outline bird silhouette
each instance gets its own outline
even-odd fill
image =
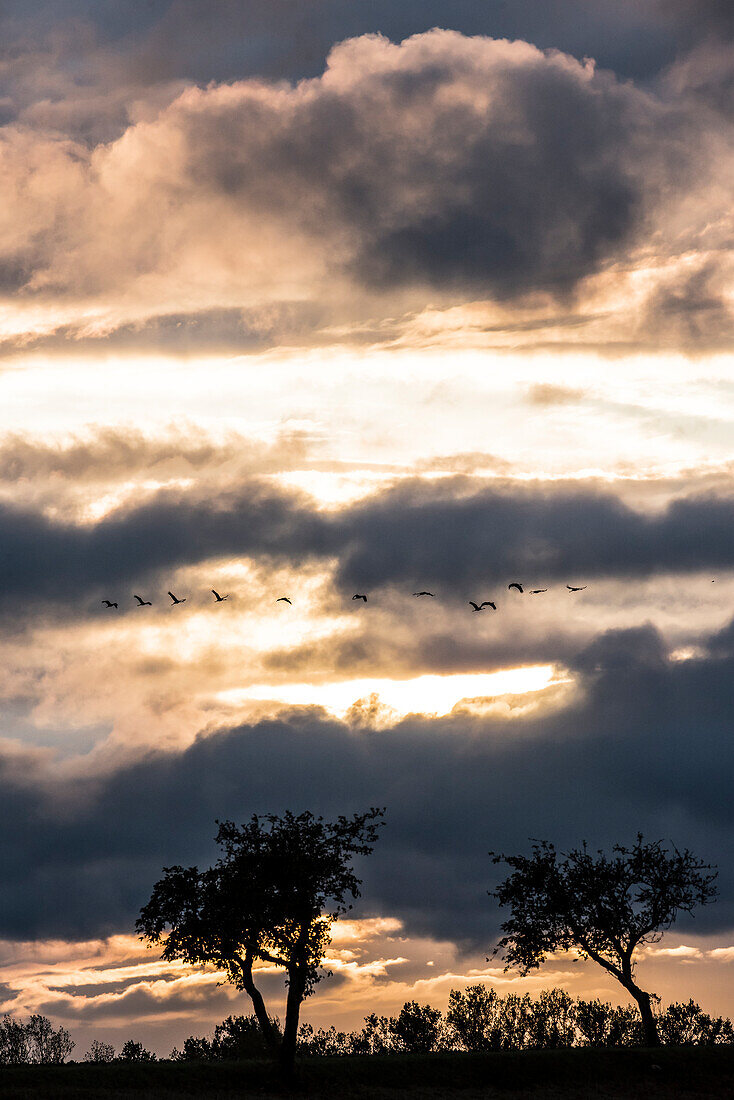
[[[519,593],[523,594],[523,586],[517,582],[513,582],[508,585],[508,589],[513,589],[513,588],[517,589]]]
[[[468,601],[472,607],[474,611],[480,611],[486,607],[490,607],[494,610],[496,610],[496,604],[491,601],[485,601],[479,605],[473,601]]]
[[[434,597],[435,594],[426,590],[418,592],[414,592],[413,595],[418,597],[425,596]]]
[[[108,600],[101,600],[102,604],[109,608],[118,608],[117,602],[113,602]]]
[[[152,603],[149,601],[145,601],[141,596],[137,594],[133,594],[135,599],[138,601],[138,606],[152,606]]]
[[[168,593],[172,600],[174,606],[181,603],[186,602],[186,598],[178,599],[169,589]]]
[[[354,600],[361,600],[366,603],[367,601],[367,596],[363,594],[356,594],[351,598]]]
[[[212,589],[211,591],[215,597],[216,602],[222,602],[228,598],[228,595],[222,596],[215,590]]]
[[[570,593],[571,592],[576,592],[584,590],[587,586],[586,585],[577,587],[574,587],[567,584],[566,586]]]
[[[287,597],[281,597],[276,600],[276,602],[285,602],[289,604],[290,605],[292,605],[292,601]]]
[[[544,589],[535,590],[531,590],[531,594],[539,594],[544,593],[548,591],[545,587]]]

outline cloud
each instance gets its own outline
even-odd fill
[[[583,399],[583,391],[565,386],[549,383],[537,383],[529,387],[527,393],[527,399],[530,404],[542,407],[567,404],[574,404]]]
[[[731,927],[734,920],[734,882],[731,878],[730,709],[731,658],[708,657],[679,662],[667,660],[660,638],[649,628],[605,634],[573,661],[579,689],[557,712],[516,718],[455,716],[439,720],[412,718],[378,732],[352,728],[327,718],[317,708],[297,708],[289,717],[217,732],[174,754],[154,753],[100,776],[60,775],[51,784],[38,757],[14,761],[0,775],[0,837],[6,879],[0,905],[0,933],[11,938],[92,936],[128,930],[164,864],[212,860],[214,817],[246,818],[250,813],[307,808],[329,815],[376,804],[388,807],[387,823],[374,855],[359,868],[366,878],[361,916],[387,916],[405,920],[407,932],[475,946],[490,946],[499,918],[486,894],[495,876],[487,850],[526,850],[529,836],[549,837],[563,847],[586,839],[593,845],[629,840],[638,831],[685,845],[721,867],[721,899],[695,921],[700,932]]]
[[[734,35],[734,20],[731,20],[726,32],[715,31],[681,55],[663,74],[660,83],[662,89],[675,96],[697,100],[719,111],[730,120],[733,116],[732,95],[734,88],[734,66],[732,62],[731,40]]]
[[[730,348],[734,339],[734,309],[730,292],[733,271],[730,257],[726,254],[707,258],[678,269],[668,276],[662,278],[647,299],[640,325],[640,336],[657,345],[680,349],[718,351]]]
[[[394,317],[424,304],[429,293],[447,302],[480,294],[501,301],[538,293],[565,298],[589,277],[633,253],[655,228],[662,197],[666,207],[686,196],[710,158],[708,130],[681,105],[659,99],[566,54],[532,45],[434,30],[395,44],[376,34],[341,42],[330,51],[324,74],[293,85],[252,80],[184,90],[169,101],[141,106],[117,140],[89,145],[58,127],[9,124],[0,131],[5,204],[1,238],[5,290],[19,292],[7,339],[94,340],[114,333],[123,347],[160,337],[173,348],[227,342],[244,348],[262,341],[293,338],[332,319],[364,320],[366,315]]]
[[[193,424],[183,427],[174,425],[154,435],[133,428],[117,427],[102,427],[47,443],[38,436],[20,433],[7,433],[0,437],[0,481],[11,487],[22,481],[26,490],[29,483],[53,481],[58,491],[71,483],[77,486],[97,482],[103,483],[145,475],[149,478],[183,477],[214,472],[221,478],[226,467],[239,472],[246,471],[249,475],[282,471],[303,463],[307,457],[309,438],[305,431],[283,432],[271,443],[230,432],[216,438]]]
[[[734,13],[728,0],[656,0],[664,13],[678,19],[698,38],[705,34],[712,33],[729,36],[734,35]]]

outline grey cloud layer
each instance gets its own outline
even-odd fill
[[[336,512],[321,512],[304,496],[255,481],[241,489],[209,500],[193,492],[162,491],[143,505],[119,510],[94,525],[65,525],[32,511],[0,504],[0,607],[13,614],[37,601],[85,607],[102,595],[169,570],[220,557],[250,556],[289,566],[337,558],[337,582],[346,592],[389,585],[439,585],[445,593],[465,594],[466,585],[506,583],[512,577],[526,583],[598,577],[641,577],[656,574],[734,567],[734,501],[729,496],[693,495],[673,500],[661,513],[635,511],[610,493],[564,488],[477,488],[470,480],[454,479],[438,485],[413,480]]]
[[[541,718],[406,720],[393,728],[367,734],[325,719],[317,709],[294,712],[290,719],[227,730],[202,739],[180,754],[154,755],[103,778],[54,781],[52,794],[33,761],[4,759],[0,779],[0,849],[5,870],[0,906],[0,932],[10,937],[84,937],[128,929],[163,864],[211,860],[213,818],[308,807],[328,815],[379,803],[388,806],[388,823],[374,856],[365,865],[364,913],[403,916],[410,932],[489,947],[499,920],[485,894],[494,874],[486,850],[527,848],[529,836],[549,837],[566,846],[586,838],[593,846],[631,839],[637,830],[689,846],[721,867],[721,900],[694,923],[697,931],[722,930],[734,925],[730,709],[734,653],[718,639],[716,656],[672,664],[652,627],[602,635],[574,660],[581,690],[572,706]]]
[[[46,444],[36,436],[6,433],[0,442],[0,481],[8,485],[52,481],[59,491],[59,479],[68,479],[73,484],[128,478],[143,471],[149,476],[182,476],[214,472],[221,477],[223,467],[244,468],[249,475],[282,471],[304,461],[307,451],[308,436],[302,432],[283,433],[271,445],[232,432],[218,440],[191,425],[184,430],[173,427],[156,438],[131,428],[102,428],[57,444]]]
[[[21,0],[5,0],[0,22],[10,58],[39,51],[39,44],[47,42],[60,67],[101,77],[100,54],[119,82],[123,77],[140,83],[183,78],[204,82],[258,74],[295,79],[316,74],[333,41],[378,30],[395,40],[439,26],[449,26],[466,34],[525,39],[541,46],[597,57],[602,64],[630,76],[649,77],[672,59],[677,48],[688,44],[712,24],[718,28],[727,21],[727,0],[660,0],[643,6],[630,0],[567,0],[562,5],[541,0],[456,0],[448,7],[445,0],[373,0],[368,6],[356,0],[335,5],[328,0],[312,0],[306,8],[293,0],[220,0],[215,6],[203,0],[150,0],[143,6],[93,0],[67,0],[29,5]]]

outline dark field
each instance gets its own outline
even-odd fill
[[[676,1098],[734,1098],[734,1048],[663,1049],[653,1052],[634,1050],[579,1050],[514,1052],[481,1054],[446,1054],[307,1060],[299,1066],[297,1083],[290,1092],[277,1083],[271,1066],[260,1063],[170,1063],[0,1067],[0,1097],[9,1100],[42,1096],[44,1100],[105,1097],[109,1100],[144,1100],[148,1098],[205,1097],[220,1100],[278,1097],[294,1093],[315,1100],[361,1098],[431,1100],[505,1097],[509,1100],[586,1100],[591,1098],[665,1100]]]

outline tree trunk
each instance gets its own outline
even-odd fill
[[[252,977],[253,957],[248,951],[244,960],[240,965],[244,988],[251,1000],[265,1043],[273,1054],[277,1054],[279,1037],[266,1009],[262,995],[255,985]]]
[[[305,987],[304,980],[299,968],[289,972],[289,980],[286,1007],[285,1023],[280,1052],[280,1060],[281,1068],[286,1077],[292,1077],[294,1072],[300,1009]]]
[[[636,1001],[640,1012],[645,1038],[645,1046],[650,1047],[656,1047],[661,1045],[656,1022],[651,1005],[651,996],[631,982],[627,989]]]

